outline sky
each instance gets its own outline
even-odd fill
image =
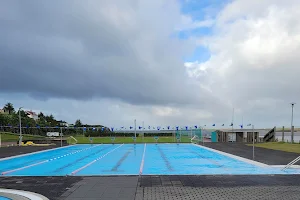
[[[256,127],[265,128],[276,126],[291,126],[291,102],[298,102],[300,97],[299,75],[300,71],[300,25],[297,21],[300,17],[300,0],[231,0],[127,0],[119,1],[103,0],[74,1],[62,0],[43,1],[35,0],[1,0],[0,7],[0,107],[8,102],[12,102],[16,108],[21,107],[25,109],[52,114],[58,119],[73,123],[78,119],[87,124],[100,124],[111,127],[132,126],[136,118],[137,125],[166,126],[183,126],[206,125],[210,128],[212,124],[229,126],[233,117],[235,128],[251,123]],[[294,125],[300,127],[300,114],[296,104],[294,110]]]

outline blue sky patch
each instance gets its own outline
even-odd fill
[[[191,62],[198,61],[199,63],[204,62],[208,60],[209,60],[209,59],[211,55],[209,49],[203,46],[198,46],[190,56],[186,56],[184,59],[185,62]]]

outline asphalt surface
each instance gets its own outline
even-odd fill
[[[56,148],[61,146],[54,145],[50,145],[52,146],[20,146],[2,147],[0,149],[0,158],[2,158],[19,155],[29,153],[45,150]]]
[[[82,177],[0,177],[0,188],[11,189],[23,190],[37,193],[41,194],[45,196],[51,200],[56,200],[60,199],[60,196],[70,188],[71,188],[74,184],[83,179]]]
[[[299,156],[300,156],[300,154],[275,150],[267,149],[263,148],[255,147],[255,159],[253,160],[270,165],[285,165],[287,164]],[[242,143],[205,143],[204,146],[218,150],[228,153],[232,154],[252,160],[252,146],[248,146]]]

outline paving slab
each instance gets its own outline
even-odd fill
[[[300,199],[300,183],[298,180],[300,179],[300,175],[239,175],[231,176],[227,175],[225,176],[141,176],[139,179],[135,200],[170,200],[197,199],[218,200],[239,199],[243,200],[272,199],[280,199],[285,200]],[[181,182],[181,186],[177,186],[178,182]],[[169,182],[166,187],[165,182]],[[151,181],[155,179],[155,183]],[[157,181],[158,178],[162,181]]]
[[[84,200],[93,199],[130,199],[134,199],[136,194],[136,190],[138,181],[138,176],[116,176],[104,177],[98,176],[100,177],[85,177],[75,185],[69,189],[73,191],[73,192],[66,191],[62,196],[64,200],[80,199]]]

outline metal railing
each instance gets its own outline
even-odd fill
[[[69,138],[74,140],[75,142],[76,145],[78,141],[78,140],[72,136],[69,137]]]
[[[286,165],[282,170],[288,169],[289,168],[293,165],[299,161],[300,161],[300,156],[298,157]]]

